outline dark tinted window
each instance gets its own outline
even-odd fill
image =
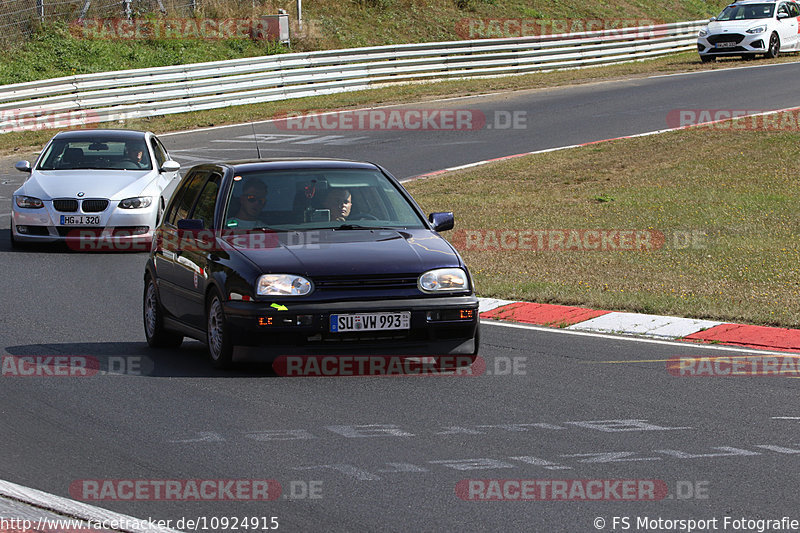
[[[217,196],[222,178],[217,174],[212,174],[206,183],[199,197],[195,208],[190,218],[203,220],[205,228],[210,229],[213,225],[214,214]]]
[[[177,225],[177,221],[183,219],[187,218],[190,211],[195,202],[198,197],[207,176],[207,172],[197,172],[182,183],[176,194],[177,201],[172,205],[166,219],[173,225]]]

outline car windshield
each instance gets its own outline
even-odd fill
[[[255,230],[262,228],[279,231],[303,231],[327,229],[346,231],[356,231],[364,229],[418,229],[426,227],[417,212],[390,180],[378,171],[355,169],[304,169],[250,172],[235,176],[225,211],[225,225],[226,229]]]
[[[41,159],[38,170],[83,170],[88,169],[119,170],[152,170],[152,165],[144,138],[124,140],[118,138],[112,139],[106,139],[99,137],[90,139],[54,140],[47,148]]]
[[[758,4],[753,4],[739,5],[735,4],[727,6],[717,18],[718,21],[722,21],[745,20],[770,18],[773,16],[775,5],[774,3],[760,3]]]

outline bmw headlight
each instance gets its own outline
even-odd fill
[[[749,34],[757,34],[765,32],[767,30],[767,26],[765,25],[761,25],[749,29],[745,31]]]
[[[258,295],[267,296],[303,296],[309,294],[312,289],[312,285],[310,281],[303,277],[295,275],[285,274],[267,274],[259,277],[256,284],[256,291]]]
[[[19,195],[21,196],[15,196],[14,199],[17,206],[21,208],[36,209],[43,207],[43,201],[40,199],[35,197],[25,196]]]
[[[145,208],[149,207],[152,203],[152,197],[148,196],[141,197],[136,197],[124,199],[119,202],[118,207],[125,209],[134,209]]]
[[[703,28],[699,30],[698,36],[701,37],[705,37],[707,34],[708,36],[708,30],[707,28]]]
[[[424,292],[437,292],[460,291],[469,290],[469,282],[465,271],[460,268],[443,268],[428,271],[422,274],[418,280],[418,287]]]

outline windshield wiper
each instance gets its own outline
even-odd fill
[[[390,227],[370,226],[366,226],[355,224],[343,224],[331,229],[338,230],[393,230],[404,229],[402,228]]]

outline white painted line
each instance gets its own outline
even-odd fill
[[[493,310],[493,309],[517,302],[513,301],[491,298],[479,298],[479,312],[481,313]]]
[[[520,329],[525,329],[547,333],[551,333],[593,337],[615,340],[619,340],[652,344],[657,344],[680,347],[685,350],[701,349],[745,353],[750,353],[760,355],[772,355],[787,356],[793,352],[780,352],[731,346],[714,345],[684,342],[630,336],[614,335],[599,333],[579,331],[560,328],[555,328],[526,324],[512,323],[487,319],[481,319],[481,325],[492,325]]]
[[[0,479],[0,495],[21,502],[49,511],[90,522],[106,522],[115,521],[126,526],[115,530],[129,533],[181,533],[177,530],[153,526],[147,521],[86,504],[6,481]],[[141,527],[130,527],[139,523]]]
[[[800,420],[800,417],[771,417],[771,419],[780,420]]]
[[[723,324],[722,322],[656,315],[616,312],[613,312],[572,325],[567,328],[572,330],[591,331],[603,333],[612,333],[646,335],[652,337],[673,339],[685,337],[699,331]]]

